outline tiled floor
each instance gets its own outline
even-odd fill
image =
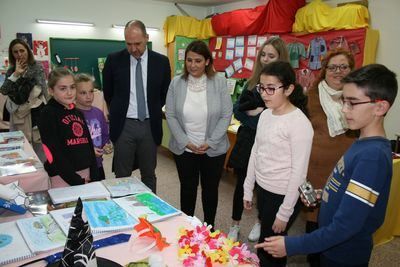
[[[157,192],[159,196],[178,208],[179,208],[179,182],[174,162],[170,152],[163,148],[159,148],[158,159],[156,173],[158,178],[157,185]],[[215,228],[228,232],[231,222],[231,217],[232,201],[235,184],[235,178],[232,172],[225,172],[221,181],[219,189],[219,201]],[[385,267],[400,266],[400,238],[395,238],[394,240],[384,245],[379,246],[375,248],[370,262],[370,266],[380,266]],[[247,242],[247,236],[256,218],[256,212],[253,210],[249,212],[247,210],[243,215],[241,226],[240,237],[241,241]],[[302,214],[300,215],[290,230],[289,234],[300,234],[304,232],[304,227],[305,221]],[[289,257],[288,266],[308,266],[304,256],[298,256],[294,257]],[[111,165],[112,155],[106,155],[104,162],[106,177],[113,177],[111,170]],[[199,188],[198,192],[197,205],[195,215],[202,220],[203,220],[201,198],[200,200],[201,189]],[[133,173],[139,177],[138,170]],[[248,243],[251,246],[255,243]]]

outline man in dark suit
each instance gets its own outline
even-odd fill
[[[142,21],[134,20],[126,24],[124,33],[126,45],[126,49],[108,55],[103,72],[103,86],[104,96],[109,108],[110,116],[110,138],[114,145],[113,169],[117,178],[131,175],[134,164],[138,164],[143,182],[156,193],[156,178],[155,174],[157,146],[162,142],[162,108],[165,103],[167,91],[171,78],[171,72],[168,57],[147,49],[148,36],[145,26]]]

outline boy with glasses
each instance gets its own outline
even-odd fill
[[[319,229],[311,233],[300,236],[290,237],[274,237],[266,238],[264,243],[256,244],[256,248],[263,248],[275,257],[281,257],[288,255],[316,253],[322,251],[321,260],[321,266],[368,266],[373,245],[372,234],[380,227],[384,220],[391,182],[392,172],[392,162],[390,142],[386,139],[384,127],[384,116],[393,104],[397,94],[398,87],[395,73],[394,73],[382,65],[374,64],[363,67],[351,73],[344,78],[343,100],[344,104],[343,111],[350,129],[360,130],[360,137],[349,149],[339,161],[330,176],[324,190],[317,190],[318,197],[321,201],[321,206],[319,218]]]

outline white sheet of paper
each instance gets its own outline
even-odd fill
[[[228,60],[233,60],[234,56],[234,50],[228,50],[230,49],[226,50],[226,52],[225,59]]]
[[[178,60],[184,60],[185,58],[185,49],[178,49]]]
[[[261,47],[264,42],[267,41],[267,37],[265,36],[258,36],[257,43],[257,47]]]
[[[227,38],[227,43],[226,48],[229,49],[234,48],[235,46],[235,38]]]
[[[244,67],[245,68],[251,71],[253,70],[254,65],[254,61],[252,59],[246,58],[245,62]]]
[[[244,45],[244,36],[237,36],[236,39],[236,46],[243,47]]]
[[[252,35],[248,36],[248,43],[247,41],[248,46],[255,46],[257,42],[257,35]]]
[[[235,57],[243,57],[244,55],[244,47],[236,47],[235,50]]]
[[[231,95],[235,92],[234,91],[236,84],[236,80],[234,79],[227,79],[227,88],[230,95]]]
[[[235,71],[239,71],[243,67],[242,58],[240,58],[236,60],[233,62],[233,64]]]
[[[228,78],[232,76],[233,75],[235,71],[232,65],[229,65],[225,70],[226,75]]]
[[[247,57],[256,57],[256,47],[248,47],[247,50]]]

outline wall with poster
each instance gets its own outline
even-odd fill
[[[289,34],[284,34],[278,35],[284,40],[288,47],[292,66],[297,70],[311,70],[315,76],[320,68],[320,60],[330,49],[342,47],[351,51],[355,58],[357,67],[363,66],[366,35],[366,29],[357,29],[355,30],[345,30],[324,32],[301,35]],[[217,71],[225,71],[228,77],[237,78],[249,78],[252,72],[258,51],[261,45],[269,38],[274,35],[267,34],[262,36],[253,35],[249,36],[223,37],[215,37],[210,39],[209,45],[214,58],[214,65]]]

